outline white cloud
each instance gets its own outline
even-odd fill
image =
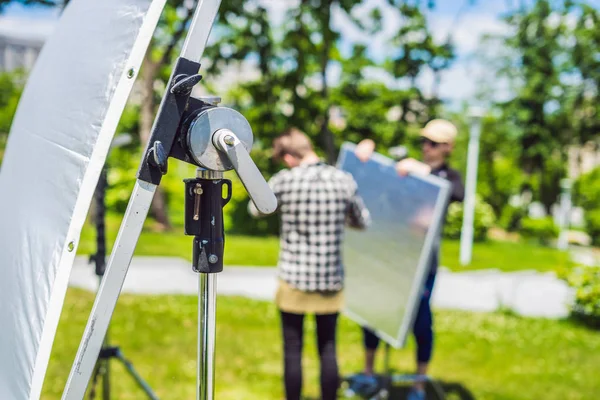
[[[483,36],[487,34],[492,35],[505,35],[510,33],[510,29],[508,25],[498,18],[496,15],[484,13],[471,13],[465,15],[455,23],[453,16],[448,16],[432,15],[430,22],[430,28],[435,39],[439,43],[445,42],[448,37],[449,33],[452,33],[452,40],[457,52],[459,56],[463,56],[468,55],[476,51]]]
[[[11,16],[0,16],[0,35],[26,39],[39,40],[43,40],[51,34],[56,26],[57,20],[48,18],[30,18]]]
[[[285,14],[290,8],[294,8],[299,6],[301,0],[259,0],[260,4],[268,11],[271,22],[274,26],[278,26],[282,24],[285,20]]]
[[[342,37],[342,46],[347,49],[351,43],[368,45],[369,56],[378,61],[382,61],[390,51],[390,41],[395,35],[402,22],[399,15],[383,0],[369,0],[367,3],[353,10],[353,16],[364,23],[368,21],[368,16],[373,9],[378,8],[382,11],[382,30],[372,35],[367,35],[358,28],[347,14],[342,10],[338,8],[334,9],[332,16],[332,27],[340,32]]]

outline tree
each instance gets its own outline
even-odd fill
[[[24,71],[16,71],[0,73],[0,160],[1,162],[8,135],[17,107],[21,95],[24,87],[25,77]]]
[[[519,132],[518,161],[531,186],[536,189],[536,196],[550,212],[551,205],[555,202],[560,190],[558,180],[565,175],[566,151],[572,132],[565,104],[567,91],[562,77],[565,70],[565,39],[568,35],[566,18],[571,8],[570,2],[566,1],[560,4],[551,3],[547,0],[538,0],[532,7],[522,9],[509,15],[505,21],[514,28],[515,35],[504,38],[504,44],[513,51],[514,57],[504,70],[505,76],[518,81],[517,92],[512,99],[500,105],[505,119],[515,131]]]
[[[70,0],[0,0],[0,13],[2,13],[5,7],[11,4],[21,4],[27,6],[40,6],[51,7],[64,8],[68,4]]]
[[[393,0],[388,0],[389,4],[397,8],[404,22],[391,42],[396,48],[393,54],[387,62],[387,68],[396,79],[408,79],[415,95],[413,98],[405,98],[401,104],[402,110],[401,120],[406,123],[409,115],[422,114],[411,105],[415,104],[420,108],[423,103],[431,114],[435,115],[436,109],[440,104],[440,100],[437,96],[437,92],[441,78],[440,73],[449,67],[454,57],[450,34],[446,43],[439,44],[435,42],[427,24],[427,20],[420,7],[420,2],[413,2]],[[433,72],[435,77],[434,92],[430,98],[426,100],[416,86],[417,79],[427,67]],[[424,118],[419,118],[422,123],[431,117],[425,114]],[[434,2],[429,2],[429,7],[433,6]]]
[[[572,93],[571,114],[575,133],[574,138],[580,147],[590,141],[595,140],[600,132],[600,59],[598,55],[600,48],[600,14],[596,8],[586,4],[581,4],[576,23],[572,34],[576,39],[571,50],[571,59],[572,75],[579,77]]]
[[[2,11],[7,5],[12,4],[22,4],[27,6],[32,5],[38,5],[54,7],[62,3],[62,1],[46,0],[0,0],[0,11]]]

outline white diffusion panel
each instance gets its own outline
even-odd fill
[[[47,41],[29,78],[14,120],[0,172],[0,320],[0,399],[15,400],[39,398],[80,234],[98,178],[119,120],[166,0],[72,0],[64,12],[53,35]]]
[[[344,248],[346,313],[355,321],[372,329],[384,340],[394,347],[402,347],[410,329],[421,294],[433,245],[438,239],[438,232],[449,194],[450,184],[445,180],[432,176],[420,178],[414,176],[400,177],[397,173],[392,160],[377,154],[364,164],[354,154],[355,145],[347,143],[342,147],[338,164],[340,168],[352,174],[357,183],[359,192],[371,214],[372,222],[366,231],[347,230]]]

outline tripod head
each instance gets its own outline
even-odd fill
[[[152,133],[138,172],[138,179],[157,185],[168,170],[168,159],[172,157],[199,167],[198,178],[186,180],[185,200],[186,204],[185,233],[195,237],[193,251],[193,268],[195,272],[212,273],[222,272],[224,242],[222,209],[231,197],[231,181],[223,179],[223,171],[235,170],[253,202],[263,214],[270,214],[278,207],[276,198],[249,154],[253,143],[253,134],[249,122],[238,112],[229,108],[217,106],[219,98],[202,99],[190,97],[193,87],[201,81],[202,77],[196,73],[201,65],[181,57],[174,68],[153,127]],[[224,185],[228,188],[228,197],[222,198],[222,189]]]
[[[205,100],[190,97],[193,87],[203,78],[197,74],[201,64],[180,57],[175,66],[168,84],[169,89],[163,98],[142,163],[138,172],[138,179],[157,185],[168,170],[168,158],[173,157],[207,170],[218,172],[235,170],[251,198],[262,213],[267,214],[274,212],[277,206],[277,200],[262,175],[249,155],[253,142],[253,133],[248,121],[238,112],[229,108],[216,106],[214,98]]]

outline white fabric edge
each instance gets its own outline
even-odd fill
[[[29,398],[32,400],[40,398],[55,336],[67,291],[70,274],[77,251],[79,239],[101,171],[106,159],[110,145],[131,91],[134,85],[141,65],[167,0],[153,0],[145,17],[125,68],[117,86],[100,131],[96,145],[91,155],[89,165],[81,184],[80,195],[77,200],[57,271],[52,293],[50,299],[34,368]],[[132,67],[136,73],[129,79],[128,72]],[[68,247],[71,242],[75,243],[73,250],[69,251]]]

